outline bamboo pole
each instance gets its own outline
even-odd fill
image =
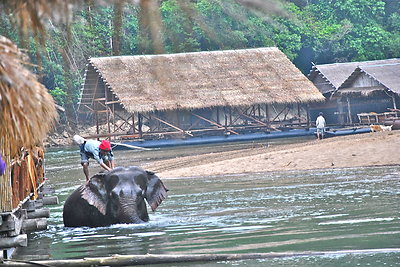
[[[224,261],[231,261],[257,259],[271,259],[292,257],[313,256],[324,256],[350,254],[386,253],[400,252],[400,248],[385,248],[381,249],[348,250],[330,251],[313,251],[265,253],[232,254],[212,254],[190,255],[158,255],[154,254],[138,255],[115,255],[107,257],[97,257],[78,259],[54,260],[27,261],[9,260],[4,260],[3,266],[23,267],[30,266],[61,266],[65,267],[98,266],[128,266],[154,264],[180,263],[197,262]]]

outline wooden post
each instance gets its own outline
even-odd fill
[[[353,124],[352,120],[351,107],[350,101],[349,97],[346,97],[347,100],[348,112],[349,123],[352,124]]]
[[[224,126],[226,132],[228,125],[228,115],[226,109],[226,107],[223,108],[224,114]]]
[[[232,109],[233,108],[229,107],[229,125],[232,125]]]
[[[138,124],[139,138],[142,138],[143,135],[142,130],[142,116],[139,112],[138,114]]]
[[[310,108],[308,103],[307,105],[307,126],[309,129],[310,125]]]
[[[341,100],[343,99],[339,99],[337,100],[338,112],[338,121],[340,125],[345,125],[345,120],[344,111],[343,102]]]
[[[265,118],[268,123],[269,123],[270,119],[269,121],[269,111],[268,104],[265,104]]]
[[[132,113],[132,133],[135,134],[136,134],[135,121],[135,115],[136,114]]]
[[[96,134],[99,135],[99,125],[98,114],[96,110],[95,109],[95,113],[96,125]]]
[[[397,109],[396,101],[394,92],[391,97],[392,97],[393,105],[393,109]]]
[[[297,103],[298,114],[299,126],[301,122],[301,103]]]

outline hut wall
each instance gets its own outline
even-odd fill
[[[354,122],[358,122],[358,119],[357,114],[362,113],[371,113],[369,112],[381,113],[388,112],[388,108],[393,108],[393,103],[391,98],[387,97],[351,97],[349,98],[352,117],[352,121]],[[347,106],[346,106],[344,111],[348,112]]]
[[[347,103],[342,103],[340,98],[335,98],[331,99],[327,98],[325,102],[321,103],[318,103],[310,105],[310,119],[313,123],[314,122],[318,116],[319,112],[323,112],[325,118],[328,125],[344,125],[347,120],[346,121],[347,111]]]
[[[9,157],[4,154],[2,154],[4,160],[6,164],[6,168],[5,173],[1,176],[0,177],[0,212],[2,212],[11,211],[12,207],[12,192],[11,177],[10,179],[11,173],[9,169],[10,164],[10,160]]]
[[[317,117],[319,112],[323,112],[328,125],[345,125],[350,123],[350,120],[348,116],[349,112],[348,108],[348,104],[346,96],[331,99],[327,99],[325,103],[316,104],[310,105],[310,113],[311,121],[315,121],[316,117]],[[359,123],[358,119],[357,114],[362,113],[367,113],[372,112],[379,113],[388,112],[388,109],[393,108],[393,102],[392,98],[384,94],[380,94],[374,96],[364,97],[348,95],[350,103],[350,112],[352,116],[352,123]],[[396,97],[396,100],[399,100],[399,97]]]
[[[2,203],[0,212],[8,212],[18,207],[21,202],[28,197],[35,199],[37,198],[37,188],[44,180],[44,170],[43,166],[44,154],[41,148],[36,147],[28,150],[23,150],[22,154],[19,158],[15,158],[6,166],[9,174],[2,177],[8,179],[7,183],[8,187],[3,189],[1,193],[3,199],[10,195],[10,200]]]
[[[350,86],[348,87],[372,87],[381,86],[379,82],[373,79],[364,73],[355,79],[354,83]]]

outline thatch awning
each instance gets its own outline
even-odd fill
[[[385,89],[382,87],[349,87],[351,88],[339,89],[336,92],[336,94],[345,95],[355,95],[366,96],[370,96],[376,93],[381,92]]]
[[[292,63],[278,48],[267,48],[205,52],[157,55],[127,56],[92,58],[89,61],[85,82],[82,92],[81,104],[88,106],[92,105],[98,83],[94,82],[99,78],[104,82],[106,86],[129,112],[149,112],[157,110],[191,109],[206,108],[220,106],[245,106],[266,103],[305,103],[325,100],[318,90]]]
[[[23,66],[24,62],[21,54],[17,47],[11,41],[0,35],[0,139],[1,150],[7,153],[7,156],[13,156],[19,151],[21,147],[30,147],[34,145],[40,144],[45,137],[57,115],[53,99],[44,86],[38,82],[35,76],[27,69]]]

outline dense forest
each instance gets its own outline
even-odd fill
[[[0,34],[12,40],[29,55],[35,72],[59,105],[65,107],[67,117],[73,120],[76,116],[75,111],[87,59],[91,57],[164,53],[175,53],[277,46],[291,59],[302,72],[307,74],[313,64],[370,60],[400,57],[400,1],[396,0],[257,0],[164,0],[154,1],[155,6],[144,6],[152,1],[101,1],[87,0],[74,5],[66,21],[57,19],[46,21],[46,34],[31,32],[25,35],[17,25],[13,9],[4,2],[0,2]]]

